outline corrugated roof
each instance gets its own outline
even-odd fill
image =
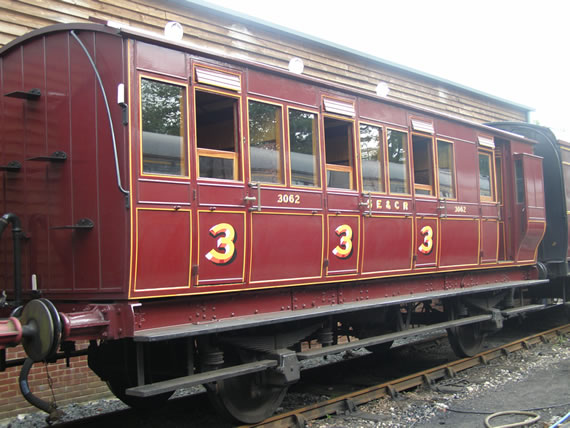
[[[183,6],[192,5],[225,15],[229,16],[236,19],[257,25],[317,44],[329,48],[336,50],[346,55],[353,55],[374,62],[381,66],[387,67],[411,74],[424,79],[428,79],[443,85],[456,88],[466,92],[514,107],[527,112],[534,111],[534,108],[520,104],[468,87],[446,79],[389,61],[361,51],[354,49],[310,35],[249,15],[201,0],[166,0]]]

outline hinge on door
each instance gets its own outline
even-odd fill
[[[197,276],[198,274],[199,269],[199,265],[192,265],[191,271],[191,275],[193,276]]]
[[[41,93],[40,89],[36,88],[35,88],[28,91],[16,91],[4,94],[4,96],[14,98],[24,99],[34,101],[39,99],[41,95]]]
[[[39,156],[26,159],[28,161],[36,161],[57,162],[63,162],[67,160],[67,156],[66,152],[62,151],[56,151],[51,154],[52,155],[44,156]]]
[[[22,167],[21,163],[17,161],[11,161],[4,165],[0,165],[0,171],[10,171],[15,172],[19,171]]]
[[[52,227],[49,229],[54,230],[61,230],[65,229],[74,230],[90,230],[94,228],[94,223],[91,219],[87,218],[80,218],[77,222],[77,223],[73,225],[59,226]]]

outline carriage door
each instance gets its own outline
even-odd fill
[[[414,268],[432,268],[437,266],[438,225],[439,207],[435,173],[434,138],[433,139],[434,129],[433,123],[412,118],[411,151],[412,164],[416,215],[415,222]]]
[[[514,214],[516,261],[521,262],[535,261],[537,247],[542,239],[545,229],[545,223],[544,184],[542,170],[542,158],[537,156],[525,153],[514,153],[515,197],[515,210]]]
[[[134,105],[140,104],[139,115],[133,115],[133,140],[139,143],[133,145],[133,173],[136,180],[133,185],[134,241],[134,279],[131,295],[135,297],[146,297],[187,293],[190,287],[192,218],[191,209],[191,191],[188,134],[188,86],[185,79],[166,78],[148,73],[139,73],[133,91]]]
[[[248,123],[250,170],[251,225],[251,259],[249,283],[252,287],[274,284],[279,281],[302,281],[322,277],[323,225],[319,135],[318,131],[319,115],[314,111],[302,110],[259,98],[249,98],[248,103]],[[284,147],[285,123],[288,123],[290,152],[288,157]],[[291,173],[289,186],[288,168]],[[288,159],[290,168],[286,167]]]
[[[495,154],[495,162],[496,182],[498,213],[497,212],[498,230],[498,262],[512,260],[512,251],[507,244],[510,240],[509,239],[512,227],[509,227],[511,222],[508,220],[512,210],[511,205],[507,206],[510,202],[505,199],[505,186],[507,174],[507,164],[504,160],[508,158],[509,141],[494,137],[497,144]]]
[[[501,210],[501,204],[498,200],[498,191],[496,185],[502,181],[496,179],[495,143],[493,138],[479,135],[478,140],[479,182],[480,214],[480,246],[479,251],[481,264],[488,263],[496,263],[498,259],[499,247],[500,242],[499,235],[500,228],[499,217]]]
[[[323,102],[323,120],[324,154],[327,205],[328,245],[324,263],[327,275],[352,275],[357,273],[359,264],[361,202],[357,188],[355,169],[355,128],[354,124],[355,110],[353,103],[324,97]]]
[[[197,199],[197,226],[198,242],[196,251],[197,263],[193,270],[194,282],[198,287],[217,286],[243,284],[245,278],[246,214],[249,203],[244,179],[243,150],[243,118],[241,88],[241,73],[207,66],[195,65],[193,70],[194,82],[194,135],[196,151]]]

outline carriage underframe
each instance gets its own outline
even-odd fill
[[[472,356],[479,352],[486,335],[501,328],[504,320],[565,303],[570,290],[567,282],[550,283],[548,279],[527,279],[536,270],[530,268],[502,273],[513,280],[502,282],[485,282],[481,284],[414,294],[368,299],[307,309],[289,310],[215,319],[205,323],[168,324],[152,323],[164,314],[162,306],[167,303],[172,316],[187,316],[190,304],[182,301],[170,302],[87,304],[66,304],[57,308],[47,299],[34,300],[0,326],[1,345],[9,346],[21,339],[29,358],[3,365],[23,364],[20,385],[27,388],[27,375],[34,361],[51,361],[87,353],[90,368],[105,381],[116,396],[132,407],[156,406],[165,401],[177,390],[197,385],[205,386],[214,404],[235,420],[248,423],[269,417],[280,404],[289,385],[300,379],[300,361],[363,347],[373,352],[384,352],[398,339],[446,330],[452,347],[458,357]],[[29,389],[23,394],[29,402],[53,415],[56,410],[53,405],[38,398]],[[74,341],[90,339],[90,347],[82,352],[75,352]],[[382,287],[382,282],[365,284],[369,291]],[[428,279],[409,278],[401,284],[423,281]]]

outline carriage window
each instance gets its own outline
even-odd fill
[[[502,179],[502,162],[500,157],[495,158],[495,165],[497,181],[497,200],[502,206],[503,202],[503,198]]]
[[[523,168],[523,164],[522,159],[515,159],[515,175],[516,197],[516,203],[521,204],[525,202],[524,181]]]
[[[388,160],[390,193],[410,194],[408,178],[407,138],[407,134],[404,132],[387,129]]]
[[[492,169],[491,154],[486,152],[479,152],[479,176],[480,198],[483,201],[493,201],[493,180]]]
[[[199,177],[239,180],[238,167],[239,115],[238,98],[208,92],[196,91],[195,101],[196,107],[196,126],[197,148],[199,163]]]
[[[433,138],[417,135],[412,135],[412,149],[414,165],[414,182],[415,194],[428,195],[434,195],[433,159]]]
[[[271,183],[283,183],[283,162],[282,157],[283,153],[282,142],[282,109],[278,106],[253,101],[249,101],[249,136],[250,150],[251,180],[260,182]]]
[[[143,173],[188,176],[188,160],[186,139],[185,108],[186,104],[185,87],[144,78],[141,79],[142,167]]]
[[[360,124],[360,140],[361,158],[363,187],[363,191],[384,192],[383,159],[382,129],[376,126]]]
[[[439,191],[439,196],[442,198],[449,198],[454,199],[455,197],[454,162],[453,151],[453,147],[452,143],[438,140],[437,143],[438,165]]]
[[[336,188],[353,189],[352,149],[353,143],[353,126],[352,122],[326,117],[324,118],[325,138],[325,148],[326,166],[327,186]]]
[[[317,114],[291,109],[289,112],[289,136],[291,172],[291,184],[295,186],[303,186],[316,187],[320,185],[319,168],[320,168],[319,155],[317,119]]]

